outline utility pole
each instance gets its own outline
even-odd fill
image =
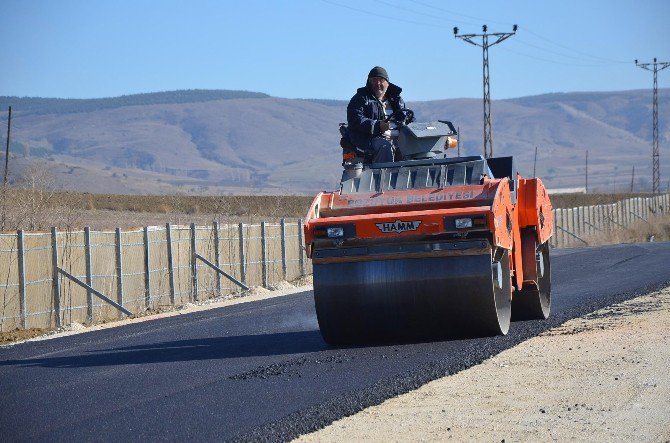
[[[535,150],[534,161],[533,172],[533,176],[534,178],[537,177],[536,174],[536,169],[537,155],[537,151],[538,149],[536,145]]]
[[[518,26],[515,24],[511,33],[487,33],[487,25],[482,26],[483,34],[468,34],[458,35],[459,30],[457,26],[453,28],[454,36],[483,49],[483,96],[484,118],[484,157],[488,158],[493,156],[492,128],[491,117],[490,78],[489,80],[489,57],[488,55],[489,47],[502,42],[516,33]],[[480,37],[482,39],[481,44],[472,40]],[[489,43],[489,36],[495,37],[495,41]]]
[[[585,192],[588,193],[588,150],[586,150],[585,170]]]
[[[657,194],[660,193],[660,177],[659,154],[658,129],[658,94],[657,75],[658,71],[662,70],[670,66],[670,62],[657,62],[657,58],[653,58],[653,63],[638,63],[638,60],[634,60],[637,67],[653,72],[653,130],[652,153],[652,171],[653,181],[652,186],[653,194]]]
[[[4,172],[3,187],[5,187],[7,183],[8,179],[8,162],[9,158],[10,140],[11,118],[11,105],[9,108],[8,115],[7,138],[6,146],[6,150],[5,167]]]
[[[633,165],[632,172],[632,176],[631,180],[630,193],[633,193],[634,189],[634,182],[635,172],[635,168]]]
[[[460,145],[461,142],[460,137],[460,127],[457,127],[457,156],[459,157],[461,156]]]

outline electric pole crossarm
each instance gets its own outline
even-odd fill
[[[491,46],[499,43],[514,35],[514,33],[508,33],[504,34],[489,34],[491,35],[498,36],[498,40],[493,43],[489,44],[489,46]]]
[[[482,25],[483,34],[459,34],[458,26],[453,28],[454,37],[483,49],[483,91],[484,125],[483,129],[484,149],[484,157],[487,158],[493,157],[492,127],[491,116],[491,101],[490,90],[489,67],[489,60],[488,53],[489,47],[499,43],[514,35],[518,29],[517,25],[513,25],[513,32],[509,33],[487,33],[488,29],[487,25]],[[489,43],[489,36],[498,38],[493,43]],[[481,37],[481,45],[473,40]]]
[[[662,70],[670,66],[670,62],[664,62],[662,63],[651,63],[637,64],[637,66],[643,69],[647,70],[651,72],[658,71]]]
[[[471,40],[473,39],[470,38],[477,37],[477,35],[457,35],[456,37],[461,39],[464,41],[476,46],[481,47],[482,47],[482,45],[477,43]]]

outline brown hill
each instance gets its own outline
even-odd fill
[[[28,99],[0,96],[0,107],[13,106],[11,171],[15,181],[35,174],[35,170],[48,170],[54,181],[63,189],[105,193],[147,194],[185,193],[216,194],[226,193],[301,194],[337,187],[341,171],[337,124],[345,119],[346,101],[281,99],[242,91],[177,91],[97,100]],[[619,92],[555,94],[496,101],[492,104],[494,151],[496,155],[515,155],[522,174],[532,175],[535,146],[539,146],[536,172],[550,188],[584,186],[584,152],[589,149],[589,188],[610,192],[629,190],[632,167],[635,166],[635,191],[650,188],[651,164],[651,95],[649,91],[623,91]],[[445,117],[460,127],[463,155],[482,154],[482,105],[480,99],[454,99],[424,102],[408,102],[420,121]],[[661,175],[664,189],[670,170],[663,151],[669,137],[670,89],[660,92]],[[6,113],[0,123],[6,129]]]

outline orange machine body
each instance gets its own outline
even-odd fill
[[[546,189],[539,178],[527,179],[517,176],[516,184],[507,178],[495,179],[485,178],[480,185],[451,186],[440,189],[415,189],[363,194],[342,194],[338,192],[324,192],[317,195],[309,209],[304,225],[306,252],[315,264],[346,260],[334,256],[319,258],[313,256],[314,248],[345,248],[366,245],[443,242],[461,243],[474,240],[485,240],[490,247],[509,251],[512,282],[517,290],[538,280],[531,270],[525,279],[522,246],[522,237],[535,236],[538,244],[545,243],[553,234],[552,208]],[[479,253],[476,241],[470,249],[461,247],[422,253],[395,254],[387,256],[382,254],[361,256],[355,260],[370,260],[411,258],[417,255],[463,255]],[[342,236],[334,238],[329,237],[329,229],[341,229]],[[469,227],[456,226],[457,220],[470,219]],[[516,185],[516,203],[510,184]],[[532,269],[527,263],[526,269]]]

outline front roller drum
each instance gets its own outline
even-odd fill
[[[506,334],[509,328],[511,311],[510,303],[511,293],[510,271],[508,253],[504,252],[494,260],[490,254],[366,261],[320,264],[314,264],[313,270],[316,313],[323,338],[328,344],[344,344],[409,340],[425,340]]]
[[[531,274],[533,279],[532,282],[525,283],[522,289],[514,292],[512,300],[512,321],[537,320],[543,320],[548,318],[550,314],[551,304],[551,272],[548,241],[539,246],[534,239],[523,243],[524,248],[528,248],[529,252],[524,251],[525,266],[531,266],[530,273],[524,268],[524,275]]]

